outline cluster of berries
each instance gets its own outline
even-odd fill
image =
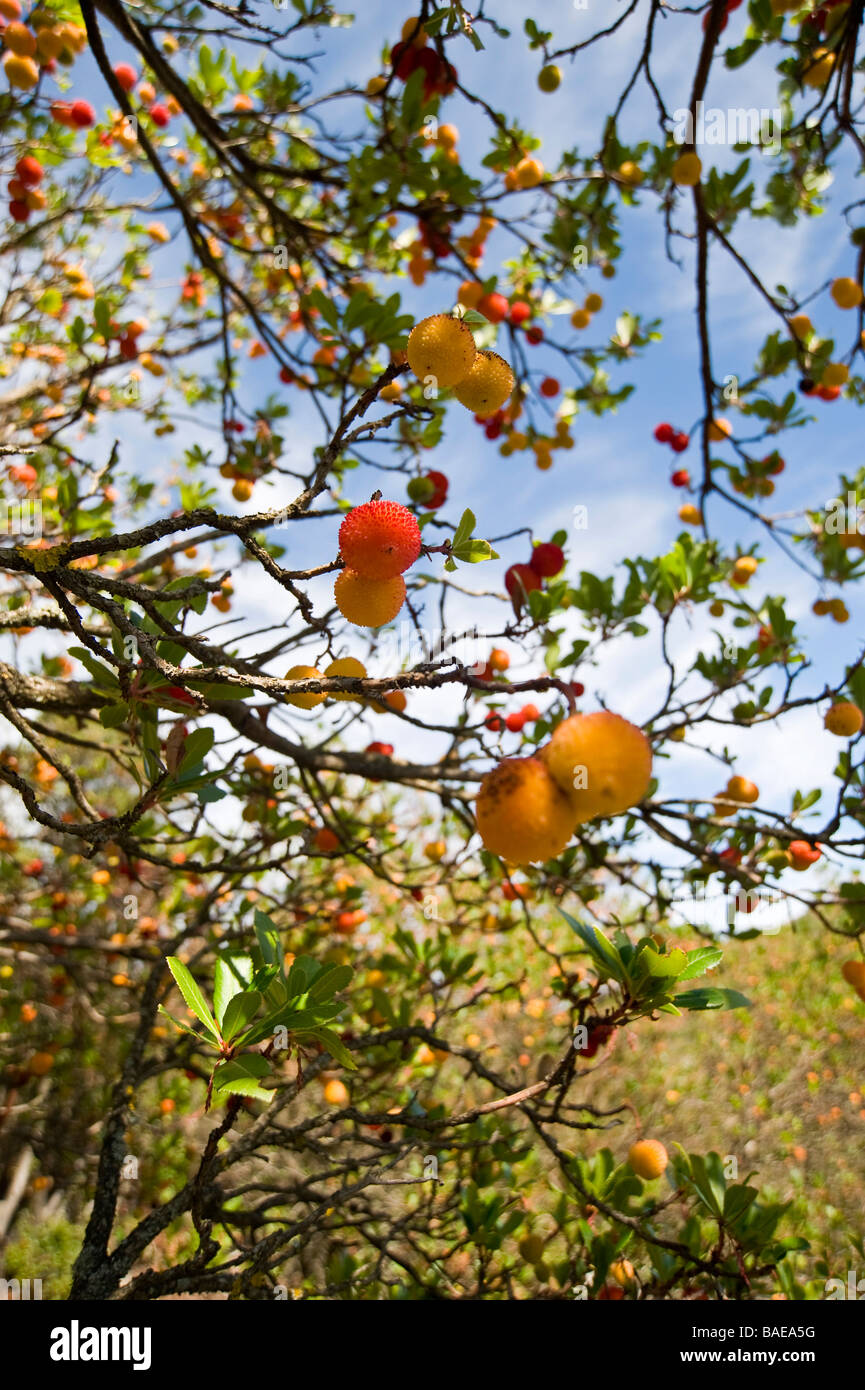
[[[402,608],[407,593],[403,574],[418,558],[421,551],[421,533],[415,516],[405,506],[393,501],[375,500],[352,509],[342,522],[339,533],[340,551],[344,565],[335,582],[334,599],[341,614],[353,625],[377,628],[393,620]]]
[[[553,578],[561,572],[565,562],[564,552],[559,545],[549,542],[534,546],[528,563],[511,565],[506,572],[504,578],[505,588],[513,604],[517,617],[528,600],[528,594],[534,590],[541,590],[544,579]]]
[[[405,82],[418,70],[423,72],[423,95],[426,102],[438,95],[445,96],[456,90],[457,70],[428,45],[428,35],[424,26],[418,18],[409,18],[402,27],[401,40],[391,51],[390,58],[393,71],[400,81]],[[387,84],[388,78],[380,76],[371,79],[366,88],[367,96],[374,97],[379,96]]]
[[[46,195],[40,187],[44,174],[43,166],[35,157],[28,155],[19,159],[15,167],[15,175],[8,183],[9,203],[9,214],[14,221],[21,223],[26,222],[33,210],[40,210],[46,206]]]
[[[69,67],[87,45],[86,30],[81,26],[66,22],[57,22],[49,9],[33,10],[26,24],[21,21],[22,8],[19,0],[0,0],[0,24],[2,31],[3,45],[7,51],[3,61],[4,72],[11,88],[28,91],[37,86],[42,72],[55,72],[58,62]]]
[[[457,400],[474,413],[487,417],[495,413],[511,395],[515,382],[512,367],[499,355],[490,351],[478,351],[470,328],[466,323],[447,314],[442,313],[426,318],[415,325],[409,336],[406,350],[409,366],[424,386],[434,390],[453,389]]]

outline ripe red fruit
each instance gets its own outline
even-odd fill
[[[510,567],[505,573],[504,580],[505,588],[518,612],[526,602],[526,595],[533,590],[541,589],[541,579],[532,567],[526,564],[517,564]]]
[[[537,706],[531,703],[522,707],[520,714],[524,722],[534,722],[540,718],[540,712]]]
[[[403,81],[407,81],[420,64],[420,54],[425,50],[419,49],[408,43],[401,42],[392,49],[390,59],[398,78]]]
[[[834,401],[841,395],[841,386],[819,386],[816,392],[817,396],[822,400],[827,401]]]
[[[532,310],[530,305],[524,301],[517,300],[511,307],[509,318],[511,324],[515,327],[521,326],[531,315]]]
[[[135,86],[138,79],[136,71],[130,64],[120,63],[113,68],[114,74],[119,86],[128,93]]]
[[[502,429],[502,422],[498,418],[492,417],[485,423],[484,431],[487,439],[494,440],[500,436]]]
[[[491,322],[495,324],[502,322],[508,313],[509,307],[508,302],[503,295],[496,293],[489,293],[482,297],[477,306],[478,311]]]
[[[425,475],[428,480],[434,484],[436,490],[427,500],[419,505],[426,510],[436,510],[443,505],[447,498],[449,481],[445,475],[436,470],[431,470]]]
[[[575,697],[580,698],[585,692],[585,688],[582,682],[573,682],[571,687]]]
[[[91,104],[83,100],[79,99],[71,103],[68,114],[70,124],[78,128],[86,128],[92,126],[96,119],[94,109]]]
[[[559,393],[560,385],[556,379],[548,377],[542,381],[539,389],[542,396],[550,398],[554,397]]]
[[[44,173],[43,166],[34,156],[22,156],[15,165],[15,172],[19,180],[26,186],[36,186],[41,182]]]
[[[788,848],[793,869],[799,871],[805,871],[822,856],[820,849],[802,840],[797,840],[790,843]]]
[[[484,720],[484,723],[487,728],[494,732],[499,732],[502,727],[502,721],[500,717],[493,713],[488,713]]]
[[[163,128],[169,124],[171,117],[167,107],[159,103],[150,106],[149,113],[151,118],[158,127]]]
[[[280,381],[284,384],[291,384],[294,380],[294,374],[291,369],[286,366],[284,366],[280,369],[279,376]]]
[[[27,204],[16,200],[12,200],[9,205],[9,211],[10,215],[14,221],[21,223],[25,222],[29,219],[31,210]]]
[[[379,741],[374,741],[367,746],[366,752],[389,757],[393,755],[394,749],[393,745]]]
[[[507,729],[511,732],[517,733],[521,732],[526,722],[521,711],[511,713],[506,716],[505,723]]]
[[[532,345],[539,345],[543,340],[543,330],[538,326],[533,326],[526,330],[526,341]]]
[[[719,853],[719,860],[726,865],[731,865],[736,866],[741,862],[742,856],[741,851],[734,847],[727,847]]]
[[[675,452],[683,452],[689,447],[689,436],[683,432],[675,432],[671,441],[671,446]]]
[[[376,500],[353,508],[342,522],[339,533],[340,550],[346,566],[367,578],[376,579],[392,578],[404,572],[418,559],[421,547],[421,534],[416,518],[406,507],[394,501]]]
[[[690,475],[688,471],[684,469],[680,469],[673,472],[671,476],[671,482],[674,487],[683,487],[688,485],[690,481]]]
[[[659,443],[668,444],[672,442],[675,433],[672,426],[668,422],[663,422],[656,426],[654,433],[654,437]]]
[[[529,564],[536,574],[542,578],[552,577],[560,572],[565,562],[564,552],[559,546],[552,543],[541,543],[533,548]]]

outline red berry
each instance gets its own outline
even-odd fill
[[[390,57],[397,77],[406,82],[420,64],[420,54],[423,50],[414,47],[407,43],[399,43],[392,49]]]
[[[505,573],[504,580],[506,590],[518,611],[525,602],[525,596],[533,590],[541,589],[541,580],[536,571],[526,564],[517,564],[510,567]]]
[[[536,705],[530,703],[521,708],[520,715],[525,723],[534,722],[540,718],[540,711]]]
[[[127,333],[119,339],[119,350],[122,357],[126,360],[134,360],[138,355],[139,350],[135,337]]]
[[[95,121],[95,111],[90,103],[79,99],[71,103],[68,114],[70,123],[79,128],[86,128],[92,126]]]
[[[683,487],[688,485],[690,481],[690,474],[686,469],[675,470],[671,477],[672,485],[676,487]]]
[[[742,856],[741,851],[734,847],[728,847],[721,851],[719,855],[719,860],[724,863],[736,866],[741,862]]]
[[[543,330],[538,326],[533,326],[526,330],[526,341],[532,345],[539,345],[543,340]]]
[[[656,426],[654,433],[654,437],[659,443],[668,444],[672,442],[675,433],[672,426],[668,422],[664,422]]]
[[[531,315],[532,310],[530,305],[524,301],[516,301],[511,307],[509,316],[511,324],[515,327],[521,326]]]
[[[40,162],[34,156],[24,156],[16,162],[15,171],[19,180],[26,186],[36,186],[42,181],[44,170]]]
[[[164,105],[158,103],[151,106],[149,112],[151,118],[156,125],[161,128],[167,126],[171,120],[170,113]]]
[[[555,396],[559,393],[560,385],[556,379],[547,376],[542,382],[540,386],[540,392],[542,396],[550,398]]]
[[[517,733],[521,732],[526,722],[521,711],[508,714],[505,720],[506,727],[511,732]]]
[[[502,427],[501,421],[495,418],[491,418],[486,422],[484,431],[487,438],[491,440],[498,438],[501,433]]]
[[[683,432],[678,432],[673,435],[671,442],[671,446],[675,452],[683,452],[689,447],[689,436]]]
[[[294,374],[288,366],[284,366],[280,369],[279,376],[280,381],[284,384],[291,384],[294,380]]]
[[[575,697],[579,698],[584,694],[585,690],[583,683],[579,682],[573,682],[571,687]]]
[[[484,723],[487,728],[494,732],[499,732],[502,727],[502,721],[500,717],[494,713],[490,713],[484,718]]]
[[[436,510],[443,505],[447,498],[449,483],[448,478],[439,471],[431,470],[425,476],[435,487],[435,492],[424,502],[420,504],[425,510]]]
[[[496,293],[491,293],[483,296],[477,306],[478,311],[491,322],[495,324],[502,322],[508,313],[509,307],[508,302],[503,295]]]
[[[31,210],[27,204],[13,199],[9,204],[9,213],[13,220],[20,223],[26,222],[29,218]]]
[[[121,63],[116,65],[113,71],[118,84],[124,91],[129,92],[135,85],[138,80],[136,70],[129,64]]]
[[[559,573],[563,567],[565,562],[564,553],[560,547],[551,543],[541,543],[533,548],[529,565],[540,578],[549,578]]]
[[[834,401],[841,395],[841,386],[819,386],[816,393],[821,400],[828,401]]]
[[[375,579],[392,578],[408,569],[419,557],[421,546],[421,534],[416,518],[407,508],[394,501],[376,500],[353,508],[342,522],[339,533],[340,552],[347,566],[368,578]]]

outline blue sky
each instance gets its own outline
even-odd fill
[[[662,320],[663,339],[612,381],[634,380],[637,390],[616,415],[578,416],[574,450],[556,453],[553,470],[541,474],[529,453],[503,459],[464,410],[450,409],[444,445],[427,460],[452,478],[448,514],[454,521],[466,506],[476,512],[479,535],[497,535],[530,521],[539,540],[571,525],[575,504],[588,506],[589,529],[572,533],[568,569],[610,573],[623,558],[664,552],[682,529],[676,514],[683,496],[668,483],[672,455],[652,439],[652,428],[662,418],[688,429],[702,412],[698,370],[692,255],[689,243],[679,240],[680,269],[665,258],[662,220],[653,194],[623,218],[624,252],[612,281],[591,270],[573,293],[601,292],[606,305],[584,336],[588,343],[606,340],[624,309]],[[527,12],[556,29],[556,48],[586,37],[619,7],[492,0],[496,18],[513,31],[507,43],[485,32],[486,51],[476,54],[466,41],[453,46],[453,58],[465,83],[543,139],[539,157],[552,169],[564,147],[595,151],[612,101],[628,80],[642,39],[644,8],[612,38],[563,68],[564,81],[552,96],[536,88],[540,56],[530,53],[521,27]],[[854,273],[854,256],[840,212],[854,197],[850,165],[844,162],[827,198],[828,214],[788,231],[767,220],[737,226],[734,242],[770,285],[780,281],[808,295],[836,275]],[[709,513],[713,532],[729,545],[759,542],[768,559],[750,589],[784,594],[809,643],[811,689],[836,680],[861,639],[865,607],[849,586],[843,595],[853,616],[844,629],[809,612],[818,590],[762,533],[716,498]],[[823,732],[817,712],[808,709],[760,731],[732,731],[726,742],[765,792],[765,803],[786,807],[792,787],[830,786],[839,743]],[[853,404],[812,402],[819,424],[782,436],[778,444],[788,464],[771,505],[776,512],[822,504],[836,492],[837,472],[859,465],[862,434]],[[355,25],[299,41],[297,52],[327,51],[315,64],[314,87],[330,91],[342,81],[361,85],[380,68],[381,47],[396,40],[410,6],[362,0]],[[778,323],[727,259],[712,252],[710,314],[716,375],[748,375],[764,334]],[[589,708],[597,697],[639,723],[658,707],[665,678],[651,637],[639,645],[626,638],[611,645],[598,670],[584,674]],[[670,110],[686,105],[701,35],[699,17],[668,16],[660,22],[653,72]],[[716,64],[706,97],[709,106],[771,108],[777,104],[771,64],[759,58],[733,73]],[[724,779],[704,753],[681,747],[661,769],[662,789],[681,795],[711,794]],[[207,436],[199,424],[160,441],[124,436],[124,462],[146,472],[180,456],[184,445]],[[488,130],[478,112],[457,96],[443,104],[442,117],[459,126],[462,162],[471,170],[487,150]],[[435,757],[442,740],[379,716],[375,731],[358,729],[349,742],[389,737],[405,756]],[[336,523],[326,522],[291,530],[291,561],[299,567],[336,550]],[[619,124],[622,140],[657,139],[655,107],[640,82]],[[253,571],[237,574],[238,610],[273,619],[273,587]],[[703,610],[673,623],[673,649],[684,657],[716,643]],[[502,560],[460,573],[467,588],[499,589],[505,565],[525,558],[526,538],[501,548]],[[854,315],[839,312],[824,291],[809,310],[820,336],[836,335],[846,350]],[[306,459],[321,435],[302,404],[287,432],[287,461]],[[417,317],[451,307],[434,284],[419,288],[400,282],[404,306]],[[274,386],[275,369],[266,359],[248,366],[242,403],[250,411]],[[154,253],[154,281],[175,283],[186,249],[181,240]],[[411,713],[437,721],[460,704],[457,693],[413,696]],[[490,275],[514,245],[499,233],[490,239],[483,272]],[[464,615],[464,620],[501,626],[501,605],[485,600]],[[352,500],[363,500],[382,479],[363,470],[348,475]],[[560,358],[540,347],[532,361],[569,384]],[[365,129],[360,102],[344,103],[347,129]],[[713,146],[702,157],[724,167],[738,158],[729,148]],[[737,42],[746,22],[744,6],[732,16],[724,38]],[[257,488],[250,510],[283,501],[282,494]],[[696,444],[677,463],[699,470]],[[323,607],[329,598],[327,580],[310,590]],[[753,164],[758,183],[771,163],[755,153]],[[685,195],[678,222],[690,230],[690,199]],[[104,104],[80,68],[81,79],[98,108]],[[572,340],[566,319],[547,325]],[[517,664],[513,672],[523,678],[540,668]],[[237,510],[220,479],[225,508]]]

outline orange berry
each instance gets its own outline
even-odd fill
[[[513,390],[515,379],[511,367],[502,357],[492,351],[482,351],[477,353],[474,363],[469,373],[455,388],[455,396],[466,408],[479,415],[491,415],[503,405]]]
[[[444,389],[455,386],[467,376],[473,365],[477,354],[474,338],[468,324],[445,313],[426,318],[415,325],[409,336],[406,351],[409,364],[416,377],[423,382],[432,377],[437,388]]]
[[[337,1079],[331,1079],[325,1083],[323,1090],[323,1096],[326,1103],[335,1106],[343,1106],[347,1104],[349,1100],[349,1093],[347,1088],[343,1082]]]
[[[851,702],[838,702],[830,707],[824,718],[824,726],[830,733],[842,737],[853,737],[861,731],[865,717],[860,709]]]
[[[573,811],[568,799],[556,783],[546,765],[537,757],[503,760],[483,779],[476,803],[477,826],[485,847],[505,859],[520,864],[545,861],[561,853],[570,839],[574,823]]]
[[[162,1099],[159,1104],[160,1112],[164,1115],[172,1113],[175,1108],[175,1102],[172,1098],[168,1097]]]
[[[558,726],[541,755],[554,778],[570,802],[577,824],[602,816],[617,815],[636,805],[645,795],[651,779],[652,751],[648,740],[640,729],[620,716],[606,711],[589,714],[574,714]]]
[[[323,693],[309,692],[286,696],[287,703],[303,709],[309,710],[324,702],[326,697]],[[303,665],[291,667],[286,673],[285,680],[297,680],[320,679],[322,674],[314,667]]]
[[[349,623],[364,627],[378,628],[393,620],[402,608],[406,594],[405,583],[400,573],[388,579],[372,579],[351,569],[343,569],[337,577],[334,587],[334,599],[339,610]]]
[[[668,1156],[663,1144],[656,1140],[641,1140],[634,1143],[631,1147],[628,1154],[628,1163],[638,1176],[646,1180],[654,1180],[661,1176],[668,1163]]]

